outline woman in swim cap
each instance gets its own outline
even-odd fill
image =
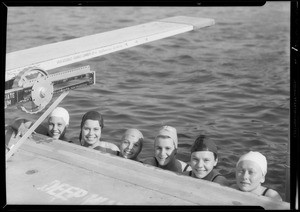
[[[211,139],[206,136],[202,135],[200,135],[195,141],[191,149],[191,154],[190,165],[192,169],[192,171],[188,171],[183,173],[186,175],[192,176],[192,177],[218,183],[222,185],[228,185],[228,183],[227,179],[223,176],[216,170],[213,168],[218,164],[217,148],[215,144]]]
[[[241,156],[236,165],[236,183],[233,187],[245,192],[250,192],[260,196],[264,196],[276,199],[282,201],[282,199],[278,193],[278,192],[272,189],[264,187],[265,186],[260,185],[265,182],[265,176],[267,172],[267,161],[265,156],[258,152],[251,151]]]
[[[177,159],[176,158],[178,143],[177,132],[175,128],[170,126],[164,126],[159,130],[158,134],[155,139],[154,144],[154,157],[149,158],[144,161],[145,164],[149,164],[163,169],[181,173],[187,168],[190,167],[186,163]]]
[[[47,135],[55,139],[66,140],[67,140],[65,136],[66,131],[69,125],[69,114],[67,110],[65,108],[61,107],[56,107],[51,113],[49,116],[48,121],[48,128]]]
[[[142,149],[143,145],[143,135],[139,130],[135,129],[128,129],[124,134],[122,137],[122,139],[119,147],[120,149],[120,156],[124,157],[125,158],[137,161],[141,161],[138,158],[138,156]]]
[[[62,107],[56,107],[50,114],[48,117],[47,124],[45,123],[38,126],[34,132],[52,137],[54,139],[58,139],[66,141],[68,141],[68,139],[66,136],[66,132],[69,125],[69,119],[70,119],[68,111]],[[12,131],[15,135],[15,137],[22,137],[27,131],[34,123],[30,120],[28,120],[24,118],[18,118],[14,120],[14,121],[9,127],[10,130],[8,132]],[[10,134],[9,133],[7,137],[8,139]]]
[[[102,130],[104,126],[103,119],[102,115],[96,111],[89,111],[82,117],[81,126],[80,125],[81,131],[79,137],[80,144],[83,146],[104,152],[107,152],[112,154],[117,155],[120,150],[117,146],[113,144],[108,142],[100,141],[101,135]]]

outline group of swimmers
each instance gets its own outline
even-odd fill
[[[264,196],[272,198],[276,200],[282,201],[282,199],[277,191],[262,185],[264,183],[267,171],[267,161],[265,156],[260,153],[255,151],[251,151],[241,156],[236,164],[236,184],[229,185],[228,180],[215,169],[214,169],[218,162],[218,152],[217,147],[213,140],[205,135],[200,135],[194,142],[191,149],[190,162],[179,161],[176,157],[178,146],[178,141],[177,132],[175,128],[171,126],[165,126],[161,127],[156,135],[154,142],[154,153],[153,157],[148,158],[141,160],[138,156],[142,150],[144,138],[142,132],[137,129],[127,129],[123,135],[119,146],[112,143],[101,141],[101,134],[104,124],[102,115],[96,111],[89,111],[83,115],[81,122],[79,138],[80,144],[85,147],[108,153],[154,166],[162,169],[171,171],[199,179],[206,180],[237,189],[246,192],[250,192],[259,196]],[[69,124],[69,114],[67,110],[61,107],[56,107],[48,117],[48,128],[45,134],[53,138],[70,142],[65,135]],[[12,125],[17,134],[22,136],[32,124],[30,121],[22,119],[17,121]]]

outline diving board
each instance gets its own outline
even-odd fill
[[[39,134],[35,134],[23,144],[15,154],[7,161],[6,170],[6,178],[7,204],[58,205],[58,204],[71,205],[190,205],[259,206],[265,209],[290,209],[290,204],[286,202],[279,202],[266,197],[259,197],[252,194],[243,192],[211,182],[177,174],[137,162],[84,147],[57,140]]]
[[[214,25],[215,23],[214,19],[189,17],[185,16],[177,16],[156,21],[106,32],[60,42],[45,45],[23,50],[12,52],[6,54],[6,71],[5,80],[8,81],[14,78],[24,69],[32,66],[45,70],[49,70],[85,60],[104,55],[121,50],[136,46],[153,41],[165,38],[190,31]]]

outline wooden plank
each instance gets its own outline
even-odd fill
[[[76,167],[63,163],[59,163],[54,159],[43,157],[36,157],[36,154],[27,152],[21,150],[11,163],[14,164],[7,167],[7,204],[31,204],[35,205],[37,204],[56,205],[60,204],[69,205],[87,205],[91,204],[98,205],[133,205],[137,203],[144,204],[160,204],[171,205],[176,204],[190,205],[191,203],[178,198],[155,191],[134,185],[118,179],[109,177],[90,170]]]
[[[12,157],[7,163],[7,175],[8,199],[15,203],[14,192],[17,192],[21,201],[23,195],[39,195],[40,192],[46,192],[41,190],[37,191],[32,185],[36,183],[43,187],[56,181],[88,191],[93,188],[99,188],[99,190],[89,191],[96,195],[106,197],[116,202],[123,204],[133,204],[142,205],[145,203],[154,205],[167,204],[191,205],[195,204],[200,205],[250,205],[261,206],[266,209],[289,209],[289,204],[285,202],[280,202],[272,200],[266,197],[259,197],[211,182],[196,179],[160,169],[115,156],[103,153],[87,148],[61,141],[54,141],[50,138],[39,135],[35,135],[32,140],[30,140],[23,145],[18,155]],[[24,172],[18,170],[28,168],[34,170],[38,170],[43,173],[47,173],[44,178],[38,177],[41,181],[36,181],[38,178],[26,179]],[[81,198],[73,198],[66,204],[83,203],[87,199]],[[80,170],[85,170],[84,180],[73,174]],[[30,161],[25,159],[24,153],[32,154]],[[59,170],[65,170],[70,170],[64,175],[58,175]],[[112,192],[112,188],[121,188],[116,192]],[[47,165],[45,161],[55,161]],[[32,189],[24,192],[24,187]],[[134,200],[132,195],[136,195],[137,200]],[[50,204],[58,202],[53,200]],[[79,185],[85,185],[83,189]],[[70,189],[66,185],[65,189]],[[152,199],[154,196],[159,198]],[[14,179],[16,179],[23,179],[20,181]]]
[[[13,78],[21,71],[25,68],[33,66],[46,70],[52,69],[89,59],[107,54],[132,47],[153,41],[176,35],[182,33],[201,28],[213,25],[215,20],[211,19],[186,17],[180,16],[152,22],[144,24],[133,26],[111,31],[83,37],[55,43],[18,51],[6,54],[6,74],[5,79],[7,81]]]

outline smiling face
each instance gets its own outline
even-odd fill
[[[139,138],[135,136],[130,134],[126,134],[121,142],[120,148],[120,152],[123,157],[126,158],[131,159],[135,159],[141,151],[142,147],[142,142]]]
[[[95,147],[100,140],[101,134],[101,127],[98,120],[95,120],[87,119],[84,123],[81,130],[82,130],[82,139],[85,143],[87,145],[93,148],[94,147]]]
[[[155,157],[157,160],[160,166],[164,166],[168,164],[169,162],[175,158],[176,150],[174,145],[174,141],[171,138],[167,137],[162,137],[158,136],[156,139],[154,149],[155,153]]]
[[[236,169],[236,182],[241,191],[254,192],[260,188],[262,182],[263,183],[265,179],[259,166],[259,165],[252,161],[249,160],[240,161]]]
[[[217,163],[219,159],[215,159],[214,153],[210,151],[196,151],[191,154],[191,159],[190,164],[192,168],[192,171],[195,177],[198,178],[203,178],[209,174]]]
[[[67,126],[66,123],[63,118],[54,116],[53,116],[48,119],[48,135],[53,138],[56,139],[62,138],[64,136],[66,129]]]

